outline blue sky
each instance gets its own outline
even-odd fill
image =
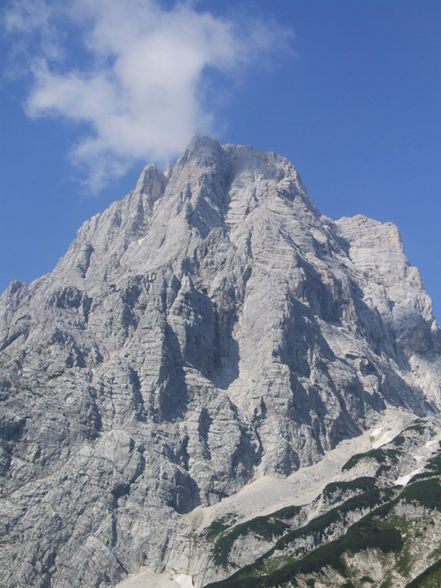
[[[323,213],[333,218],[361,214],[398,224],[409,261],[420,269],[425,287],[432,298],[436,317],[441,321],[441,114],[441,2],[435,0],[286,0],[259,1],[201,0],[182,4],[144,0],[76,0],[72,1],[18,0],[2,3],[0,106],[0,291],[14,278],[28,282],[51,270],[65,251],[82,222],[131,190],[143,165],[154,160],[163,165],[183,149],[194,131],[208,132],[223,142],[250,144],[255,148],[279,152],[295,163],[311,198]]]

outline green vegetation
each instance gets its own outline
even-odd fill
[[[270,517],[260,517],[221,534],[217,541],[220,556],[226,561],[234,541],[240,534],[252,532],[269,540],[276,538],[275,545],[255,562],[239,570],[228,579],[212,584],[208,588],[266,588],[290,585],[297,586],[301,576],[303,581],[317,579],[331,568],[343,576],[349,587],[351,579],[357,585],[375,582],[368,576],[355,580],[361,574],[345,563],[344,554],[354,554],[370,548],[378,550],[380,560],[390,552],[396,553],[393,566],[388,572],[389,562],[386,566],[382,586],[392,588],[394,584],[393,569],[409,579],[415,566],[415,558],[409,544],[430,533],[432,517],[429,511],[437,510],[441,512],[441,481],[436,477],[414,481],[403,488],[377,489],[374,478],[362,477],[356,480],[328,484],[323,491],[323,496],[332,499],[349,491],[362,492],[297,529],[289,530],[289,525],[274,514]],[[409,584],[407,588],[441,586],[441,559]],[[400,516],[392,510],[398,502],[417,503],[427,509],[428,514],[411,523],[406,516]],[[347,515],[357,510],[361,515],[366,509],[370,513],[350,526],[343,535],[334,540],[330,540],[352,518]],[[393,449],[374,453],[374,459],[392,460],[398,457]],[[441,466],[441,455],[435,455],[429,462],[430,469],[436,472]],[[440,558],[441,546],[430,554],[430,561]],[[315,549],[308,551],[309,537],[312,539]],[[287,513],[293,516],[299,512],[295,510]]]
[[[334,482],[329,484],[324,488],[323,493],[323,498],[329,498],[337,494],[343,494],[348,491],[358,491],[356,490],[366,491],[372,489],[375,485],[375,478],[371,477],[361,477],[354,480],[343,482]]]
[[[228,557],[235,541],[241,536],[252,534],[267,541],[271,541],[275,538],[281,536],[290,527],[285,521],[289,520],[298,515],[301,510],[301,506],[288,506],[269,515],[255,518],[240,524],[232,527],[234,520],[232,520],[233,515],[229,515],[217,521],[213,521],[205,532],[207,539],[215,542],[213,549],[213,559],[216,566],[226,568],[230,563]]]
[[[223,534],[217,539],[213,549],[213,555],[215,566],[222,566],[225,568],[229,565],[228,556],[234,543],[238,537],[253,534],[265,540],[269,541],[283,534],[289,527],[286,523],[271,516],[261,516],[233,527],[229,532]]]
[[[407,584],[406,588],[438,588],[441,584],[441,559],[434,564],[428,568],[421,574],[414,579],[414,580]]]
[[[278,519],[287,520],[291,519],[299,514],[301,510],[301,506],[290,506],[279,510],[279,511],[274,512],[271,516]]]
[[[405,438],[402,434],[400,434],[396,436],[391,442],[394,446],[399,446],[403,445],[406,439]]]
[[[418,419],[415,423],[405,428],[403,432],[415,431],[415,432],[419,433],[423,433],[426,429],[426,424],[424,420],[420,419]]]
[[[412,477],[410,481],[412,483],[422,479],[426,479],[435,476],[441,475],[441,452],[437,452],[433,457],[431,457],[428,461],[424,471]]]
[[[209,541],[213,541],[216,537],[224,531],[228,529],[234,522],[237,516],[233,514],[228,514],[220,519],[213,521],[210,526],[206,528],[204,532],[205,536]]]
[[[294,530],[288,533],[278,540],[274,547],[266,555],[270,555],[276,551],[283,550],[291,544],[297,539],[309,535],[314,535],[317,540],[321,540],[327,528],[334,524],[341,522],[346,514],[356,510],[371,509],[380,504],[382,493],[375,487],[362,494],[354,497],[345,502],[341,505],[332,509],[309,522],[306,526]]]
[[[298,515],[302,508],[298,506],[288,506],[270,515],[258,517],[246,522],[234,526],[235,519],[235,515],[229,515],[213,522],[205,531],[206,538],[210,541],[214,541],[213,554],[214,562],[216,566],[225,568],[229,565],[229,561],[228,557],[235,541],[241,536],[252,534],[264,540],[270,541],[277,537],[280,537],[290,527],[285,521],[289,520]]]
[[[426,480],[418,481],[407,486],[401,493],[401,498],[405,499],[407,502],[411,502],[415,501],[420,503],[423,506],[430,509],[435,509],[441,512],[441,487],[438,479],[433,478]]]
[[[391,470],[391,465],[382,464],[376,471],[376,476],[381,476],[382,474],[387,472]]]
[[[314,519],[304,526],[284,534],[268,552],[251,565],[244,567],[226,580],[210,585],[210,587],[239,588],[250,586],[275,586],[288,580],[292,581],[293,574],[314,572],[329,564],[343,573],[344,567],[340,557],[344,551],[356,552],[369,547],[377,547],[385,552],[401,548],[401,534],[396,528],[389,524],[373,518],[374,515],[383,515],[384,507],[375,508],[385,500],[390,500],[393,496],[391,489],[381,490],[371,487],[367,492],[351,498],[341,505]],[[337,540],[322,545],[299,559],[296,559],[295,548],[296,540],[312,534],[317,544],[326,539],[326,530],[334,524],[343,522],[347,513],[370,508],[371,513],[352,526],[345,535]],[[228,533],[220,537],[216,542],[215,549],[219,549],[217,565],[225,565],[227,558],[235,539],[239,536],[242,525],[238,526]],[[352,481],[355,487],[369,487],[374,485],[373,478],[362,478],[357,481]],[[291,548],[291,554],[277,557],[277,552],[283,552]],[[256,524],[254,520],[243,524],[243,528],[250,523]],[[263,520],[268,517],[258,517]],[[265,532],[271,532],[268,527]],[[267,520],[265,525],[271,522]]]
[[[386,449],[378,448],[367,452],[353,455],[342,467],[342,471],[346,471],[351,469],[357,465],[361,461],[365,459],[372,459],[381,464],[391,463],[395,464],[399,462],[399,458],[402,454],[402,451],[397,449]]]
[[[438,545],[430,554],[429,559],[433,560],[435,559],[437,560],[441,558],[441,543],[436,544]]]
[[[441,474],[441,453],[437,453],[436,455],[428,460],[427,469],[431,471],[432,473]]]
[[[410,573],[415,560],[415,558],[412,554],[412,541],[405,541],[396,561],[396,570],[405,577],[409,576]],[[389,513],[387,521],[400,531],[404,537],[409,537],[410,525],[409,520],[404,516],[399,516],[394,513]],[[395,504],[395,500],[393,504]],[[412,531],[411,534],[413,536]]]
[[[272,574],[270,578],[280,583],[288,580],[298,572],[307,573],[317,571],[326,565],[330,565],[344,574],[345,568],[340,556],[346,551],[356,553],[368,548],[378,548],[385,553],[392,551],[398,551],[403,546],[400,532],[389,524],[375,519],[365,518],[349,528],[347,534],[337,540],[323,545],[308,554],[300,560],[294,561]]]
[[[369,548],[379,548],[384,554],[393,551],[399,551],[403,545],[400,532],[389,523],[372,518],[368,516],[351,526],[346,534],[337,540],[323,545],[312,551],[298,561],[287,557],[285,565],[266,575],[262,563],[256,567],[248,566],[226,580],[209,585],[210,588],[220,587],[225,588],[268,587],[279,586],[294,580],[296,574],[317,572],[326,566],[331,566],[345,575],[345,566],[341,558],[344,552],[356,553]]]

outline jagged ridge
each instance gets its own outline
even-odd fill
[[[146,563],[161,568],[174,537],[178,537],[183,514],[235,493],[251,479],[267,474],[284,475],[318,460],[344,438],[354,436],[376,421],[387,406],[400,406],[420,416],[440,411],[440,334],[416,269],[408,265],[396,227],[359,216],[334,222],[322,216],[310,201],[292,164],[278,155],[197,137],[167,175],[151,165],[144,170],[134,191],[83,225],[70,249],[52,273],[29,285],[14,281],[0,299],[1,411],[0,473],[3,479],[1,504],[4,546],[0,556],[3,585],[109,585]]]

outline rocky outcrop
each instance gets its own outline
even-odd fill
[[[417,270],[407,263],[396,227],[360,217],[335,222],[321,215],[310,201],[292,164],[278,156],[197,136],[167,175],[152,165],[144,169],[135,190],[81,227],[75,240],[54,271],[29,285],[13,282],[0,299],[0,451],[2,547],[0,553],[1,584],[5,586],[106,586],[146,564],[160,570],[183,518],[197,506],[213,504],[243,487],[248,481],[266,475],[282,476],[316,462],[343,439],[355,436],[377,421],[387,406],[401,407],[419,416],[438,413],[441,403],[440,334]]]

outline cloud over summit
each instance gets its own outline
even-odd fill
[[[10,4],[4,14],[4,24],[11,37],[30,40],[38,49],[28,61],[32,83],[25,110],[30,117],[60,116],[86,125],[87,131],[72,151],[73,160],[85,168],[89,188],[96,192],[111,179],[124,173],[134,161],[152,160],[164,162],[178,154],[195,132],[215,132],[216,122],[207,103],[207,74],[212,70],[225,74],[239,73],[241,68],[288,44],[291,32],[276,23],[268,24],[255,20],[221,18],[198,10],[196,3],[173,3],[171,9],[154,0],[75,0],[70,3],[40,0],[23,0]]]

